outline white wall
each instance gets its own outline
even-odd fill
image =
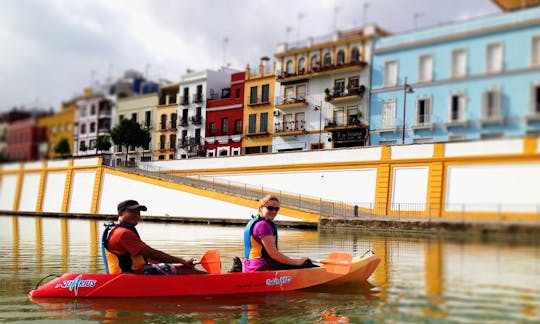
[[[12,210],[15,198],[15,190],[17,183],[18,175],[14,174],[15,175],[6,175],[2,176],[0,183],[0,209],[7,210]]]
[[[66,178],[66,171],[60,171],[56,172],[48,172],[44,190],[42,210],[44,212],[61,212]]]
[[[83,171],[74,171],[72,177],[72,184],[71,188],[70,201],[68,209],[68,213],[90,213],[93,193],[93,189],[95,180],[95,170],[85,170]]]
[[[420,166],[416,167],[397,167],[393,169],[392,182],[391,205],[391,210],[425,210],[425,206],[427,197],[427,189],[429,168],[426,166]]]
[[[41,173],[28,173],[24,175],[23,180],[19,204],[19,211],[35,211],[37,203],[37,196],[38,196]]]

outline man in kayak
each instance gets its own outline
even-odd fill
[[[278,240],[277,225],[273,222],[280,208],[280,203],[277,197],[270,195],[266,195],[260,202],[258,210],[258,215],[251,220],[246,226],[244,233],[244,240],[245,258],[243,263],[245,272],[307,268],[316,267],[307,256],[297,259],[290,258],[278,250]]]
[[[117,207],[118,215],[118,223],[111,226],[110,233],[104,233],[103,240],[109,271],[111,273],[123,273],[121,272],[156,274],[162,273],[167,274],[206,274],[206,272],[195,268],[193,258],[185,259],[173,256],[159,250],[154,249],[142,241],[135,227],[141,219],[140,212],[148,210],[146,206],[140,204],[134,200],[126,200],[119,203]],[[179,265],[167,264],[172,263]]]

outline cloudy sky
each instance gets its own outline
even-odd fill
[[[243,70],[247,64],[257,65],[261,56],[273,57],[278,43],[325,35],[336,29],[347,29],[360,26],[365,22],[373,22],[394,33],[500,12],[490,0],[293,0],[75,0],[0,0],[0,112],[15,106],[53,108],[58,111],[61,102],[81,93],[83,88],[95,83],[118,78],[128,69],[135,69],[154,79],[164,79],[177,82],[186,69],[216,69],[228,62],[232,67]]]

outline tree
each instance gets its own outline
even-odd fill
[[[109,136],[98,136],[96,140],[96,150],[101,151],[107,151],[111,148],[112,144],[111,144]]]
[[[88,148],[85,143],[84,141],[82,142],[81,143],[79,150],[83,152],[85,152],[89,149]]]
[[[61,155],[61,156],[63,159],[65,155],[69,155],[71,153],[69,141],[66,137],[63,137],[54,145],[53,150],[54,152]]]
[[[141,128],[140,124],[134,120],[130,119],[123,119],[120,123],[110,130],[111,139],[115,145],[119,145],[125,147],[125,161],[127,161],[127,157],[128,151],[129,146],[137,147],[141,147],[147,145],[150,141],[151,137],[149,131]]]

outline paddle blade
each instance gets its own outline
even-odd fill
[[[204,253],[204,254],[199,262],[205,269],[208,272],[213,274],[217,274],[221,273],[221,264],[220,255],[218,250],[209,250]]]
[[[320,263],[324,264],[325,269],[330,273],[343,274],[348,274],[351,270],[352,256],[350,253],[340,252],[333,252],[329,254],[327,259],[318,260]]]

